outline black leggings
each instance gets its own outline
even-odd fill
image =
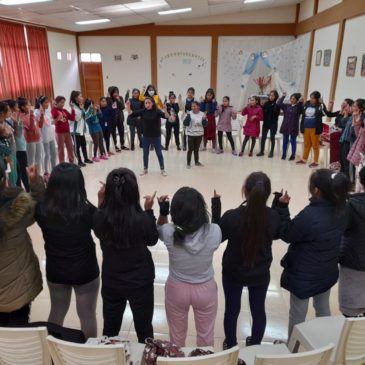
[[[100,156],[105,154],[105,152],[103,140],[103,134],[102,132],[92,133],[91,135],[93,142],[93,147],[94,157],[97,157],[97,153],[99,149]]]
[[[275,137],[277,132],[278,126],[277,124],[272,124],[269,126],[263,126],[262,130],[261,147],[261,153],[264,153],[265,149],[265,145],[268,133],[270,132],[271,150],[269,151],[272,153],[274,152],[275,144]]]
[[[244,285],[231,280],[224,276],[223,277],[223,286],[225,298],[224,329],[226,342],[229,349],[237,344],[237,322],[241,308],[241,298]],[[251,344],[254,345],[260,344],[263,338],[266,327],[266,322],[265,301],[269,283],[258,286],[249,286],[248,288],[250,309],[252,317],[252,321]]]
[[[135,145],[135,139],[136,133],[138,138],[139,144],[139,146],[142,147],[142,132],[141,128],[140,121],[135,121],[137,122],[132,122],[129,126],[130,129],[131,145],[133,148]]]
[[[247,144],[251,137],[251,145],[250,152],[252,153],[254,149],[256,142],[256,137],[245,136],[244,140],[242,145],[241,152],[244,153],[245,148]]]
[[[110,150],[110,131],[108,129],[104,129],[106,130],[103,130],[103,135],[106,146],[106,149],[109,154]]]
[[[219,147],[222,151],[223,149],[223,131],[218,131],[218,139]],[[230,143],[233,152],[235,149],[234,141],[232,137],[232,132],[226,132],[226,135]]]
[[[17,164],[17,168],[18,176],[16,185],[20,187],[22,182],[25,190],[25,191],[29,192],[30,191],[28,177],[26,168],[28,167],[27,152],[25,151],[18,151],[16,152]]]
[[[167,121],[166,124],[166,140],[165,147],[168,148],[170,141],[172,133],[172,129],[174,133],[175,142],[177,147],[180,147],[180,125],[178,121],[176,121],[172,123]]]
[[[191,161],[192,154],[194,151],[194,157],[195,163],[196,165],[199,161],[199,150],[202,140],[203,136],[187,136],[188,140],[188,145],[187,160],[187,164],[190,165]]]
[[[127,301],[129,302],[133,317],[134,325],[137,335],[139,343],[145,343],[145,339],[149,337],[154,338],[152,322],[154,309],[154,287],[152,283],[145,287],[136,289],[123,289],[102,287],[101,293],[103,301],[103,314],[104,322],[103,335],[111,337],[116,336],[119,334]]]
[[[78,161],[80,163],[82,162],[80,150],[81,148],[84,159],[84,160],[88,160],[87,150],[86,145],[86,141],[85,136],[75,134],[77,135],[73,135],[74,146]]]
[[[120,141],[120,146],[123,147],[125,142],[124,139],[124,122],[121,118],[120,120],[114,121],[112,124],[112,128],[111,133],[112,137],[115,147],[117,147],[117,136],[116,131],[118,130],[119,137]]]

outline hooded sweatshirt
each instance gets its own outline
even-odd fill
[[[198,284],[208,282],[214,278],[214,271],[212,261],[214,252],[220,245],[222,237],[221,228],[216,224],[206,224],[197,231],[192,234],[187,235],[184,242],[180,245],[174,243],[174,237],[175,228],[174,224],[166,224],[157,227],[159,234],[159,238],[163,241],[167,248],[169,255],[169,276],[178,281],[193,284]]]

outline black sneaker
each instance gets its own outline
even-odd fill
[[[185,147],[183,147],[183,151],[186,151],[188,149]]]
[[[127,150],[125,151],[129,150],[129,148],[125,146],[122,146],[121,149],[123,150]]]
[[[260,152],[255,155],[258,157],[264,156],[264,153],[262,152]]]
[[[249,336],[247,337],[246,338],[246,347],[251,346],[252,346],[252,338],[253,337]]]
[[[291,155],[289,159],[289,161],[291,161],[295,160],[295,155]]]
[[[85,163],[81,162],[79,162],[78,165],[80,167],[84,167],[87,165]]]
[[[282,156],[281,159],[282,160],[286,160],[286,156]]]
[[[93,161],[89,159],[85,159],[85,161],[84,162],[88,164],[93,164]]]
[[[270,158],[273,158],[273,152],[269,152],[271,153],[267,156]]]
[[[131,145],[131,151],[134,151],[135,150],[135,146],[133,145]]]
[[[116,146],[115,148],[116,152],[120,153],[121,151],[121,149],[120,148]]]
[[[180,151],[181,151],[181,150],[180,146],[177,146],[177,150]]]
[[[228,347],[226,341],[227,340],[224,340],[222,346],[222,347],[224,351],[228,349]]]

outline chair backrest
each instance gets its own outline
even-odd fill
[[[353,365],[361,365],[365,364],[365,317],[360,318],[347,318],[344,324],[341,334],[339,342],[337,346],[336,357],[336,364]]]
[[[51,365],[51,357],[48,348],[46,339],[47,335],[47,331],[46,327],[22,328],[6,328],[0,327],[0,364],[13,365]]]
[[[241,127],[242,129],[242,124],[238,118],[236,120],[232,120],[231,122],[232,126],[232,130],[235,131],[240,131]]]
[[[327,365],[330,359],[332,351],[333,351],[334,345],[330,344],[330,345],[311,351],[299,353],[292,354],[276,355],[256,355],[255,361],[255,365]]]
[[[180,358],[173,358],[157,357],[157,365],[237,365],[239,350],[238,345],[228,350],[216,353],[209,355],[200,356],[196,357]]]
[[[47,341],[54,365],[126,365],[124,346],[122,344],[112,345],[91,345],[71,343],[56,339],[52,336],[48,336]]]

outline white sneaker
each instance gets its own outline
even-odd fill
[[[165,177],[167,176],[167,174],[165,170],[161,170],[161,175]]]
[[[146,170],[143,170],[140,174],[140,176],[144,176],[148,174],[148,170],[144,169]]]

